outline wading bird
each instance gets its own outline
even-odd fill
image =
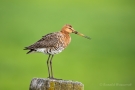
[[[54,55],[59,53],[61,52],[67,47],[71,40],[70,33],[73,33],[79,35],[88,39],[90,39],[89,37],[82,34],[74,30],[71,25],[67,24],[63,26],[61,30],[62,31],[51,33],[50,33],[44,36],[39,40],[35,43],[27,47],[26,46],[24,50],[30,50],[26,53],[28,54],[34,52],[40,52],[46,54],[48,54],[49,55],[47,61],[48,72],[49,76],[48,78],[49,78],[53,79],[54,77],[53,78],[52,63],[52,59]]]

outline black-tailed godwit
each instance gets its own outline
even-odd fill
[[[52,78],[53,80],[54,76],[53,78],[52,63],[52,59],[54,55],[59,53],[61,52],[67,47],[71,40],[70,33],[74,33],[83,37],[90,39],[90,38],[74,30],[71,25],[67,24],[63,26],[61,30],[62,31],[51,33],[50,33],[44,36],[39,40],[35,43],[27,47],[26,46],[24,50],[30,50],[26,53],[28,54],[34,52],[40,52],[46,54],[48,54],[49,55],[47,61],[48,72],[49,76],[48,78]]]

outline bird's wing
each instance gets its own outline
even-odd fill
[[[58,32],[54,32],[56,33],[50,33],[44,36],[39,40],[35,43],[27,47],[25,47],[25,50],[31,50],[34,49],[32,50],[39,48],[44,48],[53,47],[57,44],[59,43],[59,39],[61,36],[62,35]]]

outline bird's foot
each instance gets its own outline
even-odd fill
[[[60,79],[52,77],[47,77],[50,79],[59,80],[63,80],[61,79]]]

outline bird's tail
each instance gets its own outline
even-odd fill
[[[28,47],[26,47],[22,50],[28,50]]]
[[[34,52],[35,51],[31,50],[26,53],[27,54]]]
[[[34,49],[30,49],[27,47],[26,47],[22,50],[30,50],[25,54],[27,54],[31,53],[35,51]]]

